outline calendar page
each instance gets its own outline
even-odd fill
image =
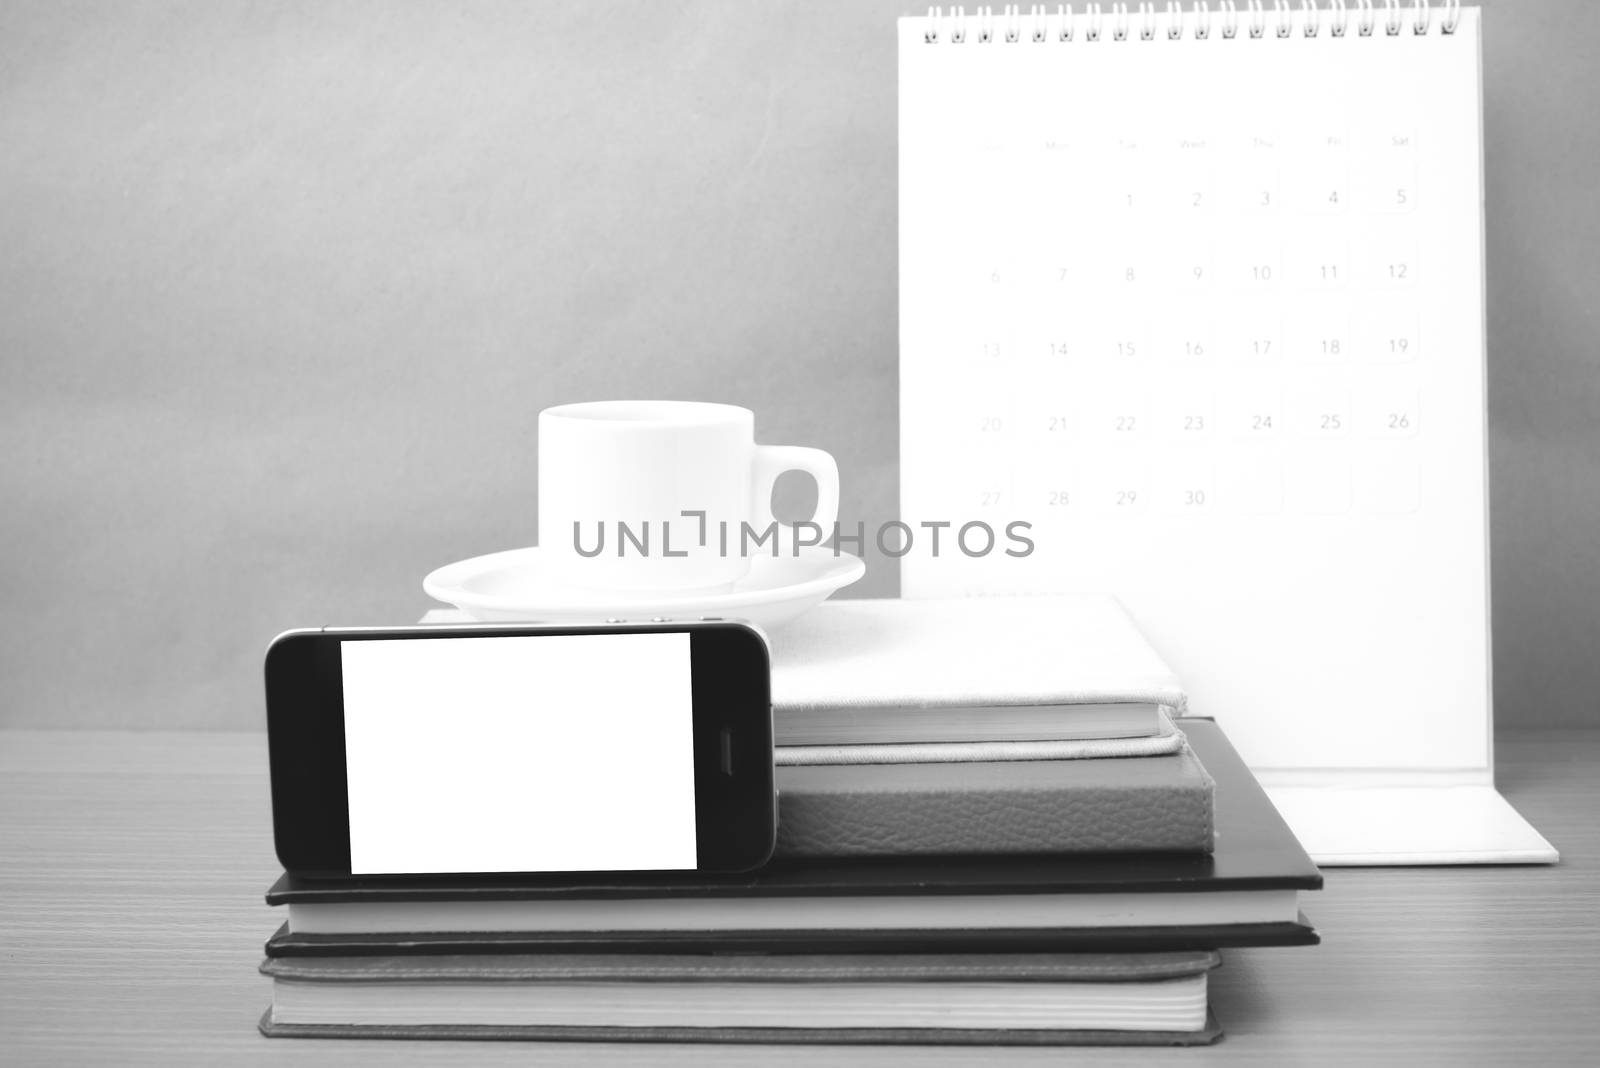
[[[1091,591],[1116,594],[1186,682],[1192,714],[1215,715],[1258,769],[1487,769],[1490,715],[1479,21],[1476,9],[1350,6],[1197,5],[1173,15],[1152,5],[1104,5],[1104,12],[913,17],[899,22],[902,518],[909,526],[1025,523],[1032,552],[1014,555],[916,543],[902,561],[905,596]]]

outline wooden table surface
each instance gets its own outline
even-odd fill
[[[944,1064],[1151,1063],[1367,1064],[1376,1062],[1521,1064],[1600,1063],[1600,730],[1502,734],[1498,751],[1501,789],[1563,852],[1559,868],[1330,869],[1325,891],[1306,896],[1305,909],[1325,939],[1319,948],[1231,950],[1213,979],[1212,1004],[1228,1036],[1217,1047],[1187,1050],[741,1047],[266,1040],[255,1024],[270,999],[269,981],[255,973],[263,940],[280,921],[261,896],[277,873],[271,846],[264,736],[216,733],[0,732],[0,1063],[7,1064],[508,1064],[897,1063]]]

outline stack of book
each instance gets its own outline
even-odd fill
[[[288,917],[265,947],[274,1000],[260,1026],[270,1036],[980,1044],[1194,1044],[1216,1040],[1206,981],[1226,947],[1314,945],[1318,938],[1300,911],[1299,892],[1320,888],[1319,874],[1215,722],[1184,717],[1179,685],[1113,600],[1041,597],[957,601],[845,601],[824,605],[773,639],[780,835],[774,861],[754,874],[538,878],[279,880],[266,897]]]

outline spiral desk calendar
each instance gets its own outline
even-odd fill
[[[1556,854],[1492,787],[1479,12],[1456,4],[1225,2],[936,9],[899,22],[902,517],[907,523],[1031,522],[1032,555],[910,552],[901,562],[905,596],[1105,590],[1119,596],[1186,682],[1193,712],[1218,718],[1316,857],[1330,863],[1550,861]]]

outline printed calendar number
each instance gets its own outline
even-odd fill
[[[1094,430],[1106,441],[1121,444],[1143,438],[1152,421],[1149,413],[1144,390],[1130,383],[1121,382],[1104,385],[1101,390],[1089,393],[1081,398],[1081,411],[1089,427]]]
[[[1220,416],[1223,421],[1223,433],[1233,441],[1261,443],[1273,441],[1280,432],[1283,417],[1280,408],[1281,402],[1276,390],[1258,386],[1242,386],[1219,399]]]
[[[1348,201],[1349,167],[1346,136],[1340,131],[1306,139],[1296,154],[1294,192],[1297,210],[1307,214],[1326,215],[1343,212]]]
[[[1414,308],[1392,298],[1366,310],[1357,329],[1362,359],[1367,362],[1385,364],[1401,364],[1413,362],[1419,357],[1418,317]]]
[[[1308,181],[1300,195],[1299,209],[1305,213],[1315,215],[1334,215],[1345,211],[1349,197],[1342,176],[1317,175]]]
[[[1157,360],[1169,360],[1193,365],[1205,363],[1216,355],[1211,317],[1217,302],[1205,297],[1190,294],[1176,296],[1165,306],[1151,328],[1151,355]]]
[[[1420,413],[1417,389],[1409,383],[1382,383],[1370,385],[1364,392],[1362,399],[1362,418],[1364,435],[1371,438],[1390,439],[1407,439],[1416,435],[1420,427]]]
[[[1230,180],[1234,195],[1235,209],[1247,214],[1263,214],[1276,211],[1279,199],[1279,185],[1278,174],[1275,166],[1264,166],[1253,160],[1248,160],[1234,170]]]
[[[1156,165],[1169,176],[1158,187],[1165,192],[1167,210],[1192,217],[1210,213],[1215,205],[1211,167],[1211,152],[1204,137],[1179,137],[1171,146],[1166,158]]]
[[[1378,213],[1402,213],[1411,211],[1416,207],[1417,164],[1415,131],[1399,130],[1372,137],[1361,171],[1364,206]]]
[[[989,374],[1015,360],[1017,353],[1011,335],[1005,327],[1007,313],[981,307],[963,327],[933,341],[948,354],[948,362],[982,374]]]
[[[1346,362],[1350,354],[1350,303],[1343,294],[1331,297],[1305,296],[1285,308],[1285,322],[1288,333],[1285,342],[1287,359],[1306,364],[1337,364]]]
[[[1087,349],[1090,355],[1113,364],[1146,360],[1151,354],[1151,343],[1143,322],[1114,312],[1107,312],[1092,329],[1091,341]]]
[[[1083,490],[1072,462],[1061,455],[1040,450],[1020,459],[1014,478],[1014,495],[1006,504],[1006,510],[1016,512],[1016,518],[1031,518],[1043,522],[1068,518],[1080,510],[1083,503]]]
[[[1160,248],[1147,248],[1142,242],[1124,240],[1113,254],[1103,256],[1096,264],[1087,265],[1087,281],[1112,290],[1133,300],[1144,299],[1138,295],[1158,282],[1158,266],[1168,261],[1170,253]]]
[[[1223,190],[1233,210],[1247,214],[1262,214],[1275,212],[1279,208],[1280,172],[1278,137],[1271,135],[1256,135],[1236,144],[1234,149],[1223,153],[1223,167],[1220,176]]]
[[[968,398],[966,407],[953,418],[943,421],[953,445],[959,449],[977,465],[962,482],[972,488],[988,488],[990,465],[1001,463],[1017,428],[1022,425],[1027,413],[1015,410],[1011,398],[1001,390],[979,388],[974,384],[973,395]]]
[[[1349,199],[1345,176],[1341,173],[1322,172],[1308,179],[1301,192],[1299,208],[1302,212],[1314,215],[1335,215],[1345,212]]]
[[[1313,436],[1338,436],[1346,433],[1348,418],[1343,409],[1332,409],[1325,406],[1314,408],[1311,412],[1309,418],[1305,420],[1303,426]]]
[[[1417,340],[1415,336],[1415,322],[1400,324],[1397,332],[1393,327],[1378,339],[1378,359],[1384,362],[1407,362],[1416,358],[1418,351]]]
[[[1399,232],[1375,238],[1366,253],[1365,273],[1367,282],[1376,288],[1393,290],[1410,288],[1417,282],[1419,272],[1415,243],[1409,233]]]
[[[1281,340],[1282,328],[1278,317],[1272,307],[1265,307],[1258,311],[1240,312],[1230,320],[1219,320],[1218,325],[1221,331],[1219,356],[1223,359],[1252,363],[1276,362],[1280,357],[1282,347]]]
[[[1155,286],[1197,292],[1208,291],[1214,280],[1215,272],[1212,265],[1213,251],[1210,243],[1175,241],[1148,259],[1154,271],[1151,280]]]
[[[1316,438],[1338,438],[1348,434],[1351,423],[1348,391],[1325,385],[1308,385],[1295,391],[1292,412],[1301,436]]]
[[[1088,508],[1091,514],[1114,519],[1135,518],[1148,510],[1148,499],[1151,495],[1146,472],[1143,464],[1119,461],[1096,464],[1085,472],[1092,481],[1088,485]]]
[[[1191,374],[1158,390],[1155,399],[1158,428],[1169,441],[1197,442],[1210,435],[1214,427],[1210,388],[1203,376]]]
[[[1367,207],[1374,212],[1386,214],[1397,214],[1411,212],[1416,206],[1416,181],[1414,167],[1406,162],[1392,163],[1382,163],[1370,177],[1365,199]]]
[[[1281,279],[1280,250],[1275,244],[1264,242],[1252,242],[1240,246],[1234,250],[1227,272],[1232,288],[1259,293],[1269,293],[1276,290]]]
[[[1343,288],[1349,280],[1347,243],[1339,239],[1304,240],[1290,248],[1290,260],[1296,283],[1300,288],[1314,290],[1338,290]]]
[[[1158,507],[1169,514],[1193,516],[1205,515],[1210,509],[1214,494],[1210,463],[1189,461],[1176,457],[1158,471]]]

